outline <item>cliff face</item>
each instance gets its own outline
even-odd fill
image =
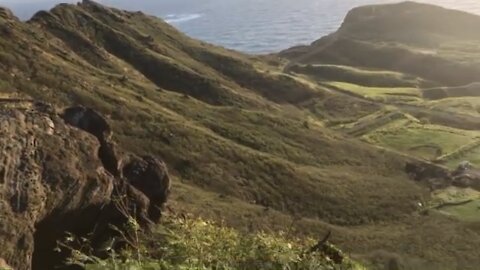
[[[65,232],[71,232],[81,234],[93,232],[97,234],[105,233],[107,222],[115,223],[124,218],[111,200],[119,195],[118,190],[123,190],[128,197],[128,202],[137,206],[140,223],[156,218],[147,213],[147,207],[160,207],[165,201],[155,200],[150,204],[148,197],[133,187],[136,183],[129,184],[128,178],[122,179],[107,170],[99,155],[100,146],[97,139],[90,134],[68,125],[48,105],[10,100],[3,100],[0,104],[0,131],[2,135],[0,142],[0,214],[1,218],[0,235],[1,246],[0,255],[15,269],[31,269],[32,264],[38,269],[52,269],[61,257],[53,252],[57,240],[61,239]],[[143,179],[144,183],[153,185],[149,192],[164,192],[170,185],[164,182],[156,184],[157,179]],[[126,171],[132,172],[134,164]]]
[[[114,184],[114,178],[106,172],[97,156],[98,145],[94,138],[86,133],[66,126],[58,116],[28,108],[19,108],[15,105],[4,107],[3,103],[0,113],[2,138],[0,139],[1,159],[1,201],[0,212],[3,220],[0,235],[2,246],[0,256],[7,260],[15,269],[30,269],[35,245],[34,236],[38,225],[47,220],[62,219],[61,227],[51,227],[44,234],[61,234],[63,229],[72,229],[77,226],[92,226],[103,205],[109,204]],[[51,245],[42,247],[42,243],[37,243],[37,248],[51,248]]]

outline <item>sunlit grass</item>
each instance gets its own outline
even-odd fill
[[[420,92],[417,88],[405,87],[371,87],[363,86],[355,84],[343,82],[329,82],[328,85],[359,95],[363,97],[381,101],[388,99],[401,99],[405,101],[414,101],[420,99]]]
[[[463,221],[472,222],[480,221],[480,192],[476,190],[469,188],[448,187],[448,188],[436,191],[432,195],[432,200],[428,204],[428,208],[435,209],[440,213],[456,218]]]
[[[330,68],[338,72],[346,72],[364,75],[367,76],[376,76],[387,77],[391,79],[396,79],[398,80],[405,79],[406,75],[402,73],[393,71],[383,70],[375,70],[365,69],[349,66],[342,65],[322,64],[316,64],[311,66],[315,67]]]
[[[361,68],[343,65],[321,64],[296,64],[289,68],[293,72],[307,75],[318,81],[324,82],[333,81],[346,82],[373,87],[416,87],[427,84],[427,82],[415,76],[409,75],[403,73],[387,70]]]
[[[423,158],[432,160],[444,155],[455,151],[463,146],[478,140],[479,133],[475,131],[468,131],[441,126],[437,125],[425,124],[414,122],[409,119],[400,119],[369,133],[362,137],[368,141],[368,142],[399,151],[404,153]]]
[[[443,208],[443,209],[439,211],[442,212],[448,215],[456,218],[463,221],[472,222],[480,222],[480,199],[478,199],[461,205],[455,206],[450,206]]]
[[[466,114],[474,116],[480,116],[480,97],[453,97],[451,98],[447,98],[439,100],[431,101],[425,103],[425,105],[431,108],[442,110],[449,111],[453,113],[459,113]]]
[[[480,166],[480,146],[478,146],[468,151],[460,156],[447,160],[446,165],[451,168],[455,168],[460,162],[464,161],[468,161],[473,164]]]

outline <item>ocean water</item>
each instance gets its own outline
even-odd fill
[[[257,54],[275,52],[300,44],[308,44],[338,29],[348,11],[352,8],[360,5],[398,2],[398,0],[209,0],[200,1],[196,0],[172,0],[175,4],[165,5],[163,11],[156,14],[191,36],[212,43],[217,44],[240,51]],[[480,14],[480,0],[425,0],[425,2],[475,13]],[[195,2],[192,6],[184,3]]]
[[[100,0],[104,4],[130,10],[140,10],[160,17],[192,37],[233,49],[254,54],[276,52],[300,44],[307,44],[338,29],[348,11],[352,8],[360,5],[398,2],[398,0],[135,0]],[[0,5],[6,5],[13,9],[16,14],[23,19],[28,19],[36,10],[49,8],[54,4],[55,0],[17,0],[0,0]],[[440,5],[445,7],[459,9],[480,15],[480,0],[417,0],[422,2]],[[64,0],[60,2],[77,2],[74,0]]]

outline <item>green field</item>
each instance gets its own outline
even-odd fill
[[[441,156],[455,151],[463,146],[476,141],[480,133],[473,131],[468,131],[450,128],[438,125],[424,124],[407,119],[401,119],[392,122],[363,136],[363,139],[371,143],[399,151],[403,153],[431,160],[435,159]]]
[[[296,73],[307,74],[312,78],[318,81],[340,81],[349,82],[361,85],[380,87],[415,87],[427,85],[423,80],[417,77],[399,72],[385,70],[367,69],[343,65],[323,64],[314,64],[304,65],[296,64],[289,68]]]
[[[472,222],[480,222],[480,199],[478,199],[471,202],[467,203],[463,205],[457,206],[446,207],[439,211],[445,214],[456,218],[463,221]]]
[[[416,101],[420,100],[420,92],[417,88],[409,87],[370,87],[344,82],[330,82],[326,84],[334,87],[351,93],[357,95],[374,100],[381,101],[404,101],[402,102]]]
[[[453,168],[457,166],[460,162],[464,161],[468,161],[475,165],[480,166],[480,147],[475,147],[461,156],[457,157],[447,160],[446,165],[449,167]]]
[[[434,192],[432,199],[430,203],[430,207],[441,213],[458,219],[463,221],[472,222],[480,222],[480,192],[469,188],[465,189],[461,188],[450,187],[445,189]]]
[[[475,116],[480,116],[480,97],[450,97],[452,98],[447,98],[439,100],[433,101],[425,101],[425,106],[435,109],[440,110],[448,111],[454,113],[460,113]]]

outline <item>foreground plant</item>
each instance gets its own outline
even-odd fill
[[[322,244],[324,248],[320,250],[309,248],[316,243],[311,239],[294,239],[283,233],[243,233],[222,225],[200,219],[171,217],[166,219],[154,232],[142,236],[133,248],[128,248],[118,255],[114,250],[110,250],[110,259],[101,260],[92,256],[88,256],[77,249],[74,253],[77,260],[83,258],[83,262],[76,262],[89,270],[105,269],[134,270],[138,269],[219,270],[252,270],[256,269],[287,270],[327,270],[347,269],[360,270],[365,268],[347,258],[335,247],[327,242]],[[341,255],[341,262],[331,254]],[[75,263],[74,259],[69,263]]]

